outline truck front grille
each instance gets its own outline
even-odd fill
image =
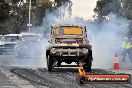
[[[70,52],[68,52],[64,52],[63,51],[62,56],[77,56],[77,53],[75,52],[68,53]]]
[[[58,53],[63,56],[79,56],[83,51],[84,50],[77,48],[79,49],[72,49],[68,48],[70,49],[61,49],[57,50],[57,54]]]

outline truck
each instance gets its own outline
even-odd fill
[[[93,59],[92,54],[92,45],[89,44],[89,41],[87,35],[87,31],[86,26],[83,25],[78,23],[60,23],[51,26],[51,28],[50,37],[48,41],[48,45],[46,51],[47,68],[49,72],[52,72],[55,66],[56,67],[60,67],[62,66],[62,62],[64,62],[68,64],[72,64],[70,63],[75,62],[77,67],[78,66],[81,64],[85,71],[90,72],[91,70],[92,63]]]
[[[25,34],[25,32],[18,35],[20,36],[19,39],[18,43],[15,47],[15,56],[18,58],[22,58],[29,57],[34,58],[32,57],[37,57],[41,56],[42,48],[42,36],[39,34],[29,32],[31,33],[27,33],[27,31]]]
[[[19,39],[19,34],[7,34],[3,36],[2,41],[0,45],[0,54],[6,54],[7,55],[8,54],[13,55],[15,50],[15,46],[16,46]]]

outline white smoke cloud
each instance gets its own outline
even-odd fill
[[[107,19],[103,22],[97,23],[96,21],[88,20],[84,20],[86,15],[87,18],[89,16],[86,14],[80,15],[80,13],[75,13],[78,15],[73,15],[74,11],[72,9],[72,14],[71,18],[69,18],[65,17],[65,12],[69,10],[64,9],[69,5],[65,5],[63,6],[51,13],[47,13],[46,17],[44,17],[43,21],[43,25],[40,27],[34,27],[34,29],[43,34],[44,34],[45,37],[50,37],[48,36],[50,31],[50,26],[56,23],[67,22],[75,22],[80,23],[86,26],[88,31],[88,38],[93,47],[93,68],[111,68],[113,65],[115,58],[114,60],[114,55],[116,52],[119,53],[121,52],[121,44],[123,37],[127,34],[128,30],[128,27],[129,21],[121,17],[117,17],[116,14],[110,14],[106,17],[109,19]],[[92,12],[94,8],[92,6],[92,8],[87,5],[87,8],[91,8],[90,9]],[[75,9],[81,12],[82,11],[77,8],[73,8]],[[73,1],[73,5],[76,4],[78,4]],[[45,38],[46,42],[49,39]],[[46,47],[47,42],[45,45],[45,49]],[[83,10],[86,12],[88,11]],[[80,1],[79,4],[81,4]],[[95,2],[94,5],[96,4]]]
[[[102,68],[106,69],[107,68],[111,68],[113,65],[115,59],[113,55],[117,52],[119,55],[121,51],[121,44],[123,37],[127,34],[129,21],[123,18],[115,16],[117,15],[115,14],[109,14],[107,18],[104,22],[97,23],[96,21],[92,21],[92,18],[94,14],[93,9],[95,8],[97,0],[81,0],[83,1],[77,0],[71,0],[73,4],[72,5],[72,7],[70,7],[71,4],[67,3],[51,13],[47,12],[46,14],[48,14],[43,18],[43,22],[41,26],[37,27],[32,27],[32,30],[30,31],[41,34],[44,36],[43,42],[42,40],[43,45],[44,46],[39,48],[44,48],[43,52],[43,56],[39,59],[33,60],[33,61],[29,59],[30,60],[23,60],[22,58],[22,62],[18,60],[19,61],[13,60],[15,61],[14,63],[18,65],[19,65],[18,62],[21,62],[23,66],[24,65],[26,61],[26,65],[28,66],[30,65],[33,66],[35,65],[37,67],[46,67],[46,55],[45,57],[46,46],[48,46],[48,41],[50,30],[51,25],[56,24],[54,23],[69,22],[75,22],[80,23],[86,26],[87,27],[88,37],[89,40],[93,47],[92,49],[93,51],[93,68]],[[35,62],[38,61],[38,63]],[[120,57],[119,59],[121,59]],[[90,20],[87,20],[88,19]]]
[[[83,18],[77,17],[66,20],[64,21],[69,22],[75,22],[80,23],[86,26],[88,34],[88,38],[93,48],[93,68],[105,68],[103,69],[112,68],[113,66],[113,64],[115,60],[115,56],[114,58],[115,53],[118,53],[120,58],[119,59],[120,62],[122,58],[121,55],[121,50],[122,52],[121,46],[123,39],[127,34],[128,32],[129,21],[123,18],[119,17],[118,18],[116,14],[110,14],[106,17],[109,18],[103,21],[105,22],[101,22],[99,23],[89,20],[84,20]]]
[[[99,28],[97,29],[101,30],[97,33],[94,33],[94,31],[92,32],[94,35],[94,37],[92,41],[94,41],[93,46],[93,54],[94,60],[93,67],[98,68],[96,67],[103,68],[110,68],[112,67],[115,60],[115,56],[114,58],[115,53],[118,53],[120,57],[119,60],[123,59],[121,57],[121,50],[122,52],[121,45],[122,41],[124,36],[127,34],[128,30],[129,21],[128,21],[125,19],[118,17],[114,14],[109,14],[108,17],[109,19],[100,24]]]

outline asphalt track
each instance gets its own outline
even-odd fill
[[[132,82],[129,84],[122,84],[124,83],[116,84],[109,84],[107,83],[103,84],[91,83],[83,85],[79,85],[76,80],[77,75],[78,71],[77,68],[55,68],[53,72],[48,72],[44,65],[42,65],[46,63],[44,61],[43,63],[41,59],[33,58],[26,58],[22,59],[18,58],[14,58],[14,56],[4,55],[0,57],[0,65],[7,70],[11,73],[19,77],[19,79],[21,79],[29,82],[32,87],[37,88],[132,88]],[[99,69],[92,69],[92,73],[95,74],[113,74],[113,72],[107,70]],[[26,87],[29,88],[31,87]],[[17,87],[19,88],[19,86]],[[9,86],[8,88],[10,88]]]

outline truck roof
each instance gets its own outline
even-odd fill
[[[6,36],[19,36],[19,34],[6,34],[8,35],[3,35]]]
[[[41,34],[31,33],[24,33],[24,32],[19,35],[39,35]]]
[[[65,23],[59,23],[52,25],[52,27],[56,27],[65,26],[75,26],[82,27],[86,27],[84,25],[79,23],[74,23],[69,22]]]

